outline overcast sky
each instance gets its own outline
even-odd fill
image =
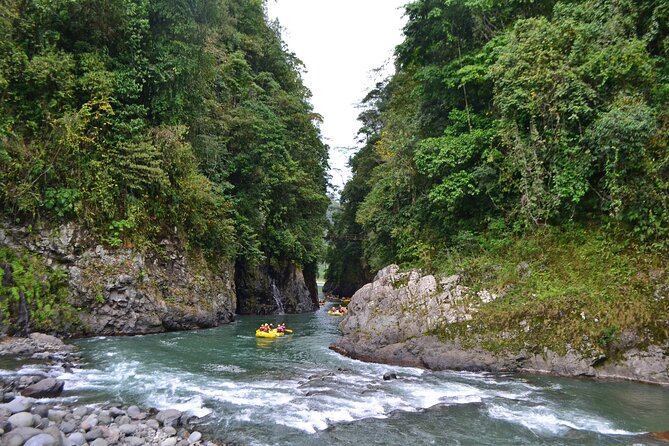
[[[330,148],[331,182],[340,188],[350,175],[346,165],[354,147],[356,134],[360,126],[357,120],[359,110],[355,107],[380,78],[373,70],[386,65],[386,75],[393,70],[392,58],[394,47],[402,41],[402,28],[405,21],[402,7],[408,0],[267,0],[268,15],[271,20],[278,18],[283,30],[282,35],[289,48],[307,65],[303,80],[313,94],[312,101],[315,111],[325,118],[320,130]]]

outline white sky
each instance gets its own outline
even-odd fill
[[[393,72],[393,48],[402,41],[402,28],[405,22],[403,5],[409,0],[267,0],[269,20],[278,19],[283,30],[282,35],[289,48],[306,66],[306,71],[303,75],[305,84],[313,94],[312,101],[315,111],[325,118],[320,130],[330,148],[331,183],[340,188],[351,175],[347,165],[348,159],[354,152],[356,134],[361,124],[356,120],[360,111],[356,106],[382,76],[374,74],[373,70],[386,64],[385,75]]]

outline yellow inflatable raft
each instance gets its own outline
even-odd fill
[[[330,309],[328,312],[328,314],[335,316],[342,316],[346,314],[339,311],[338,310]]]
[[[284,334],[283,332],[279,332],[278,333],[276,329],[268,332],[260,331],[261,330],[256,330],[256,337],[271,338],[281,337],[285,335]]]

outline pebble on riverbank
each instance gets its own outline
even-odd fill
[[[145,411],[136,406],[122,408],[113,406],[105,407],[73,406],[42,404],[31,398],[17,396],[12,401],[0,405],[0,446],[106,446],[117,445],[138,446],[144,444],[166,446],[214,446],[218,444],[208,441],[202,441],[202,434],[196,430],[192,424],[194,417],[174,409],[159,411],[152,409]]]

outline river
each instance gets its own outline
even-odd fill
[[[123,338],[96,338],[78,341],[87,367],[62,376],[67,382],[64,397],[87,403],[114,402],[161,408],[173,407],[206,417],[200,430],[221,441],[244,445],[405,445],[409,444],[514,445],[622,445],[659,444],[638,433],[669,430],[669,389],[651,385],[547,377],[430,371],[365,363],[345,358],[327,349],[337,335],[337,319],[322,309],[313,314],[260,317],[239,317],[238,321],[215,329]],[[254,329],[264,321],[276,323],[284,320],[296,333],[277,339],[255,338]],[[383,374],[393,371],[399,379],[384,381]]]

